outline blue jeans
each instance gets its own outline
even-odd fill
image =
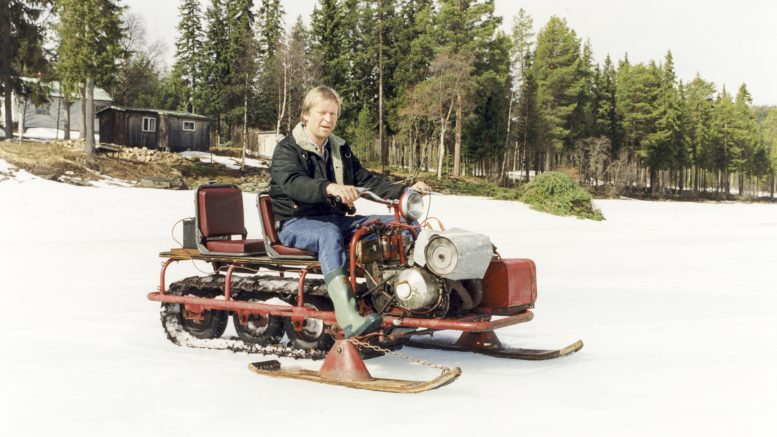
[[[394,221],[394,215],[347,216],[333,215],[295,218],[285,221],[278,235],[282,245],[306,250],[317,253],[322,272],[325,276],[338,269],[345,271],[346,257],[345,247],[357,230],[359,225],[377,218],[385,223]]]

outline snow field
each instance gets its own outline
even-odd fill
[[[177,347],[165,339],[158,317],[158,304],[147,301],[145,295],[156,288],[161,262],[157,252],[176,246],[170,235],[174,222],[193,215],[193,193],[118,187],[77,187],[39,179],[0,162],[0,268],[4,315],[0,320],[0,435],[121,436],[178,436],[256,432],[266,434],[414,435],[637,436],[759,436],[772,434],[771,414],[777,406],[777,331],[775,273],[777,262],[777,205],[729,203],[707,204],[612,200],[596,202],[608,220],[596,223],[534,212],[521,203],[455,196],[433,196],[431,210],[447,226],[487,233],[503,256],[534,258],[538,268],[539,297],[533,322],[497,331],[504,344],[528,347],[559,347],[582,337],[585,347],[576,355],[546,362],[520,362],[469,354],[404,348],[402,352],[448,366],[460,366],[464,374],[450,386],[417,395],[387,394],[257,376],[245,368],[251,362],[274,358]],[[373,376],[427,379],[436,373],[389,356],[366,362]],[[249,238],[260,235],[254,196],[246,193],[244,201]],[[199,273],[192,262],[172,265],[167,282]],[[359,213],[385,213],[385,207],[359,200]],[[282,364],[317,369],[321,362],[283,359]]]

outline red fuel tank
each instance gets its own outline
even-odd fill
[[[483,297],[479,309],[494,314],[512,314],[533,307],[537,297],[536,272],[535,263],[529,259],[501,259],[492,260],[485,274],[483,281]]]

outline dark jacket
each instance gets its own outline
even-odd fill
[[[277,145],[273,154],[271,169],[270,195],[275,221],[282,221],[295,217],[305,217],[337,214],[344,215],[343,209],[334,207],[326,195],[326,187],[333,182],[368,188],[379,196],[392,199],[398,198],[406,187],[400,183],[393,184],[363,168],[348,144],[342,139],[332,134],[329,139],[336,182],[327,179],[326,163],[319,154],[316,147],[305,136],[302,125],[298,124],[294,129],[292,135],[285,138]]]

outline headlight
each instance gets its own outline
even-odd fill
[[[409,221],[414,221],[420,219],[424,213],[424,204],[423,195],[414,190],[409,189],[404,192],[400,198],[399,207],[400,214]]]

